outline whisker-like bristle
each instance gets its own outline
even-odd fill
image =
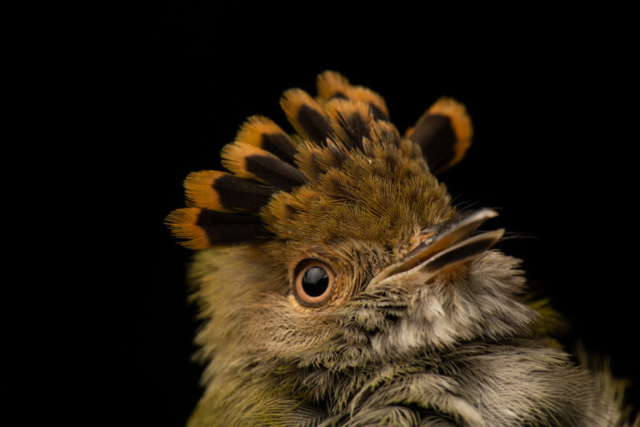
[[[190,173],[185,180],[185,185],[187,201],[187,206],[205,208],[225,212],[231,212],[239,210],[258,213],[261,208],[268,203],[272,191],[254,182],[234,176],[225,172],[209,170]]]
[[[444,97],[440,99],[429,108],[420,118],[414,127],[408,130],[405,136],[420,146],[433,173],[437,174],[449,168],[461,160],[470,146],[473,131],[470,119],[464,106],[453,99]]]
[[[239,178],[248,178],[257,180],[277,189],[288,191],[293,187],[305,184],[307,180],[306,176],[298,169],[265,150],[243,142],[235,142],[225,146],[221,152],[222,158],[222,164]]]
[[[281,106],[284,111],[287,118],[297,132],[305,138],[320,144],[324,144],[325,140],[331,133],[331,126],[320,105],[307,93],[299,89],[291,89],[286,91],[281,99]]]
[[[294,158],[296,151],[295,145],[289,136],[275,123],[269,118],[262,116],[252,116],[243,124],[236,137],[236,141],[247,143],[263,149],[286,161],[291,164],[294,164]]]
[[[238,213],[219,212],[207,209],[195,208],[181,208],[170,213],[165,220],[174,236],[184,240],[180,244],[191,249],[206,249],[213,246],[247,242],[267,238],[270,234],[261,223],[260,217],[253,215]]]

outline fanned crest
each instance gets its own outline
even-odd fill
[[[424,158],[432,174],[438,174],[460,161],[471,144],[472,126],[464,106],[451,98],[442,98],[435,102],[402,137],[390,120],[386,103],[380,95],[364,87],[351,85],[345,77],[333,71],[326,71],[317,77],[317,97],[313,97],[301,89],[290,89],[283,94],[280,104],[295,133],[289,134],[267,117],[252,116],[242,125],[233,142],[222,149],[222,162],[228,172],[210,170],[191,173],[185,180],[187,207],[175,210],[166,219],[167,225],[186,248],[204,249],[214,246],[265,240],[275,237],[268,223],[272,215],[287,216],[282,210],[293,208],[285,204],[280,206],[275,202],[295,189],[304,193],[304,186],[311,186],[320,180],[330,181],[333,171],[341,166],[353,149],[375,157],[377,144],[397,146],[401,155],[410,158]],[[264,207],[274,203],[268,213]],[[341,188],[342,195],[348,190]]]

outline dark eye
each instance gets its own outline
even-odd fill
[[[324,304],[328,299],[331,293],[335,280],[335,275],[330,267],[322,261],[313,258],[309,258],[300,262],[295,269],[294,274],[294,290],[297,300],[302,304],[308,306],[316,306]]]

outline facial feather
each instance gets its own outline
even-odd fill
[[[184,245],[199,250],[192,265],[193,301],[198,304],[202,324],[195,341],[201,347],[196,358],[206,365],[202,380],[206,390],[190,421],[191,426],[269,426],[462,425],[485,426],[609,425],[598,413],[617,414],[620,398],[602,398],[602,387],[556,346],[547,346],[545,323],[539,319],[552,313],[544,305],[522,302],[526,287],[519,261],[490,248],[494,240],[470,237],[474,229],[492,215],[460,216],[444,185],[433,174],[459,162],[470,145],[472,126],[464,106],[450,99],[439,99],[403,137],[389,121],[388,109],[381,96],[368,89],[351,85],[345,77],[331,71],[319,75],[317,99],[298,88],[286,91],[280,103],[297,134],[288,135],[270,119],[255,115],[242,126],[235,141],[223,150],[223,160],[231,173],[208,171],[192,174],[186,181],[189,208],[176,210],[167,221]],[[436,273],[423,281],[415,271],[423,266],[438,265]]]

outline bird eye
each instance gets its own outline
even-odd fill
[[[296,266],[294,273],[294,284],[293,286],[296,298],[302,304],[306,306],[316,306],[324,304],[329,298],[331,294],[335,280],[335,275],[330,267],[325,263],[317,259],[310,258],[302,261]]]

